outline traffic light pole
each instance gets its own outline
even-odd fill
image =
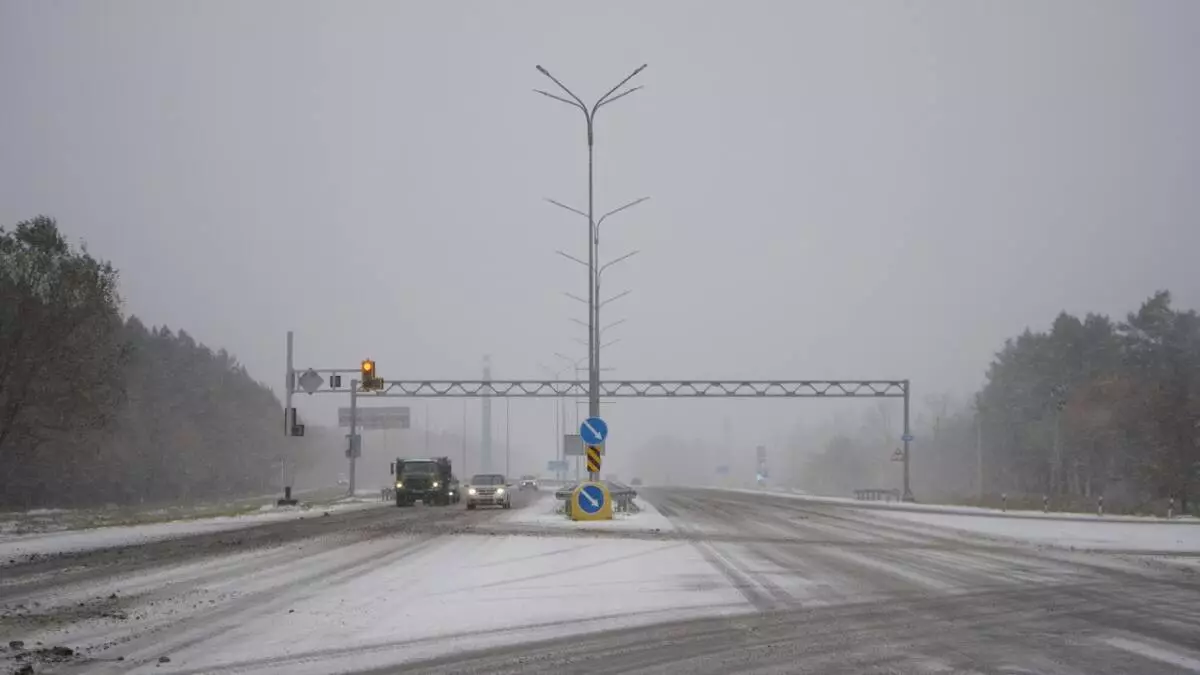
[[[353,498],[356,488],[356,457],[362,445],[358,441],[357,432],[357,400],[358,380],[351,379],[350,392],[350,436],[348,444],[349,464],[348,480],[349,484],[349,496]]]

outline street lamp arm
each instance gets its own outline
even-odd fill
[[[649,65],[643,64],[637,68],[615,86],[603,95],[600,98],[592,109],[593,113],[602,105],[615,99],[608,99],[611,95],[625,85],[629,81],[637,75]],[[555,79],[543,68],[538,66],[539,70],[552,79]],[[559,84],[560,88],[563,85]]]
[[[609,342],[601,345],[600,349],[604,349],[613,345],[620,342],[622,338],[617,338]],[[605,369],[600,369],[603,370]]]
[[[604,271],[613,265],[632,257],[640,252],[639,250],[635,250],[606,263],[599,268],[598,275],[602,275]]]
[[[621,298],[631,293],[631,290],[626,290],[599,303],[598,308],[602,308],[603,307],[611,302]]]
[[[609,329],[626,322],[624,318],[610,323],[601,328],[601,334],[602,334]]]
[[[583,110],[586,115],[587,111],[574,101],[565,98],[539,89],[533,89],[534,92],[541,94],[545,96],[567,104],[575,108]]]
[[[584,327],[587,328],[588,326],[587,322],[571,317],[570,320],[571,321]]]
[[[570,298],[580,302],[584,304],[589,304],[587,300],[575,295],[568,292],[564,292],[564,295]]]
[[[569,206],[550,198],[545,198],[545,201],[564,209],[587,218],[588,214],[578,209]]]
[[[651,197],[647,196],[630,202],[606,213],[599,218],[597,222],[597,229],[602,224],[607,217],[614,215],[620,212],[637,205],[649,199]]]
[[[586,116],[588,113],[587,107],[581,100],[546,69],[540,65],[535,65],[536,69],[551,80],[574,100],[578,107],[584,111]],[[626,82],[630,78],[626,78]]]
[[[597,103],[596,110],[603,106],[614,102],[645,87],[643,86],[643,84],[638,86],[631,88],[609,99]]]
[[[555,253],[563,257],[580,264],[588,268],[588,264],[580,259],[575,257],[560,250],[556,250]]]

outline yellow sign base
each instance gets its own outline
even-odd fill
[[[611,496],[605,484],[601,482],[583,482],[578,485],[573,492],[571,498],[570,512],[572,520],[579,521],[612,520],[613,516]]]

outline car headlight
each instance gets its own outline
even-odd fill
[[[504,494],[505,490],[502,488],[498,488],[495,494],[498,496]]]
[[[395,485],[397,489],[398,488],[403,488],[403,483],[399,481],[397,481]]]
[[[453,490],[451,490],[450,492],[449,490],[449,495],[452,496],[455,494]]]
[[[470,496],[471,495],[476,495],[477,493],[476,489],[472,488],[470,488],[468,492]]]
[[[434,481],[432,484],[432,487],[435,488],[439,487],[439,485],[440,485],[438,481]]]

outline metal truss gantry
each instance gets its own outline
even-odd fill
[[[616,380],[598,382],[601,398],[903,398],[903,499],[911,502],[909,450],[912,439],[910,421],[911,382],[907,380]],[[589,382],[574,380],[404,380],[385,382],[383,389],[363,392],[354,379],[350,389],[325,386],[308,391],[298,387],[297,372],[293,365],[293,336],[289,331],[287,343],[286,410],[291,411],[293,396],[300,393],[317,394],[350,394],[353,411],[359,398],[543,398],[586,397],[589,393]],[[320,369],[304,369],[319,374],[356,373],[358,369],[348,368]],[[285,415],[285,434],[290,435],[295,415]],[[353,458],[351,453],[351,483],[353,487]],[[352,425],[351,436],[356,432]]]
[[[674,397],[709,398],[778,398],[861,397],[906,398],[908,383],[903,380],[698,380],[614,380],[599,382],[600,396],[606,398],[670,398]],[[588,382],[556,380],[479,380],[473,381],[447,380],[391,381],[380,391],[359,394],[365,396],[437,398],[511,397],[532,398],[581,397],[588,395]]]

